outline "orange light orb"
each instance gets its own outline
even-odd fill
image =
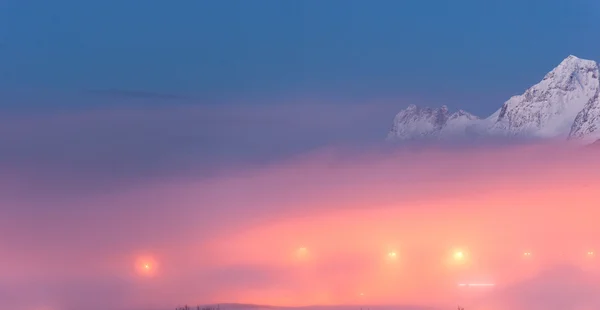
[[[296,250],[296,254],[299,258],[303,258],[307,256],[308,254],[308,249],[305,247],[300,247]]]
[[[293,253],[293,258],[296,262],[300,262],[305,263],[309,261],[310,256],[311,256],[307,247],[298,247]]]
[[[156,260],[152,257],[148,256],[142,256],[144,257],[139,257],[136,261],[134,265],[135,270],[138,275],[148,277],[152,277],[156,275],[157,274],[158,264]]]
[[[464,250],[459,248],[455,248],[449,253],[445,260],[445,264],[452,268],[461,268],[466,266],[470,264],[471,259],[468,254],[469,253]]]
[[[388,264],[397,264],[398,260],[399,260],[398,256],[399,256],[397,252],[392,250],[387,253],[386,257],[385,257]]]

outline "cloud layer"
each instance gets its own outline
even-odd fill
[[[455,148],[434,146],[388,149],[372,145],[381,124],[369,123],[369,113],[384,113],[388,107],[294,105],[284,106],[238,106],[234,109],[187,106],[97,110],[8,117],[2,123],[2,167],[0,209],[0,274],[0,297],[18,309],[81,309],[129,309],[171,307],[183,303],[233,302],[284,305],[339,304],[408,304],[451,307],[458,303],[475,308],[547,309],[553,307],[581,309],[598,305],[598,261],[586,253],[600,248],[596,187],[600,163],[595,149],[553,144],[487,145]],[[455,286],[458,281],[493,281],[497,286],[490,291],[461,290]],[[463,264],[452,260],[452,253],[459,248],[467,255]],[[151,273],[137,267],[139,262],[151,264]],[[524,250],[534,253],[529,261],[521,257]],[[397,259],[388,257],[390,250],[398,254]]]

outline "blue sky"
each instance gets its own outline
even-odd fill
[[[600,42],[597,38],[600,6],[595,0],[547,1],[435,1],[275,0],[79,1],[5,0],[0,2],[0,146],[0,170],[13,169],[29,184],[40,182],[53,187],[56,174],[68,180],[70,186],[89,186],[85,183],[99,181],[114,186],[125,179],[183,173],[211,174],[223,168],[274,162],[328,147],[364,148],[383,141],[397,112],[410,103],[461,108],[484,117],[498,108],[512,95],[521,93],[570,54],[600,61]]]
[[[433,104],[448,103],[451,107],[468,109],[478,114],[490,113],[511,95],[521,92],[535,82],[567,55],[574,54],[584,58],[600,59],[600,41],[596,39],[600,8],[593,0],[415,1],[387,1],[326,0],[284,1],[271,0],[237,1],[157,0],[135,1],[81,1],[5,0],[0,5],[0,87],[3,91],[19,89],[72,91],[112,89],[188,95],[204,98],[253,98],[334,97],[346,100],[378,98],[421,98]]]

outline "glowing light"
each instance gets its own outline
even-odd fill
[[[524,255],[526,257],[530,257],[531,256],[531,252],[524,252],[523,256]]]
[[[298,248],[296,252],[298,253],[296,254],[302,257],[307,255],[308,251],[309,250],[305,247],[301,247],[299,248]]]
[[[388,257],[392,258],[396,258],[397,257],[397,253],[395,252],[389,252],[388,255]]]
[[[293,258],[299,262],[303,262],[304,263],[308,261],[309,259],[309,252],[307,248],[305,247],[300,247],[296,249],[294,253],[295,258]]]
[[[592,251],[588,251],[587,254],[589,256],[593,256],[596,254]]]
[[[468,264],[470,263],[470,259],[467,253],[467,252],[462,249],[460,249],[454,248],[448,255],[446,259],[446,263],[449,267],[454,268],[460,268],[464,267]]]
[[[457,260],[462,260],[464,257],[464,253],[461,251],[456,251],[454,254],[454,258]]]
[[[157,262],[154,258],[147,256],[143,257],[139,257],[136,261],[134,266],[137,274],[141,276],[144,276],[151,277],[156,275],[158,263]]]

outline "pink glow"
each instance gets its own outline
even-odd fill
[[[454,305],[464,300],[469,305],[489,305],[539,306],[546,302],[533,299],[534,294],[546,294],[550,300],[597,305],[598,262],[587,253],[600,246],[599,174],[600,161],[595,150],[579,150],[551,145],[496,147],[474,148],[461,151],[431,148],[419,152],[399,151],[389,154],[367,152],[339,158],[333,151],[324,151],[260,169],[237,171],[202,180],[184,179],[149,181],[138,187],[111,193],[56,198],[62,205],[53,212],[38,207],[45,202],[25,195],[0,201],[4,205],[19,206],[9,210],[12,218],[0,217],[3,243],[0,288],[10,287],[18,306],[32,301],[60,306],[79,305],[99,297],[98,305],[110,300],[114,309],[132,309],[152,304],[168,308],[183,303],[235,302],[284,305],[333,304],[414,304]],[[475,298],[456,288],[458,282],[476,278],[493,279],[494,290]],[[94,292],[86,298],[74,297],[78,284]],[[59,282],[64,289],[44,294],[43,286]],[[465,254],[459,262],[453,255],[457,248]],[[562,288],[566,283],[577,292],[565,293]],[[523,252],[534,253],[525,260]],[[397,254],[390,260],[390,251]]]

